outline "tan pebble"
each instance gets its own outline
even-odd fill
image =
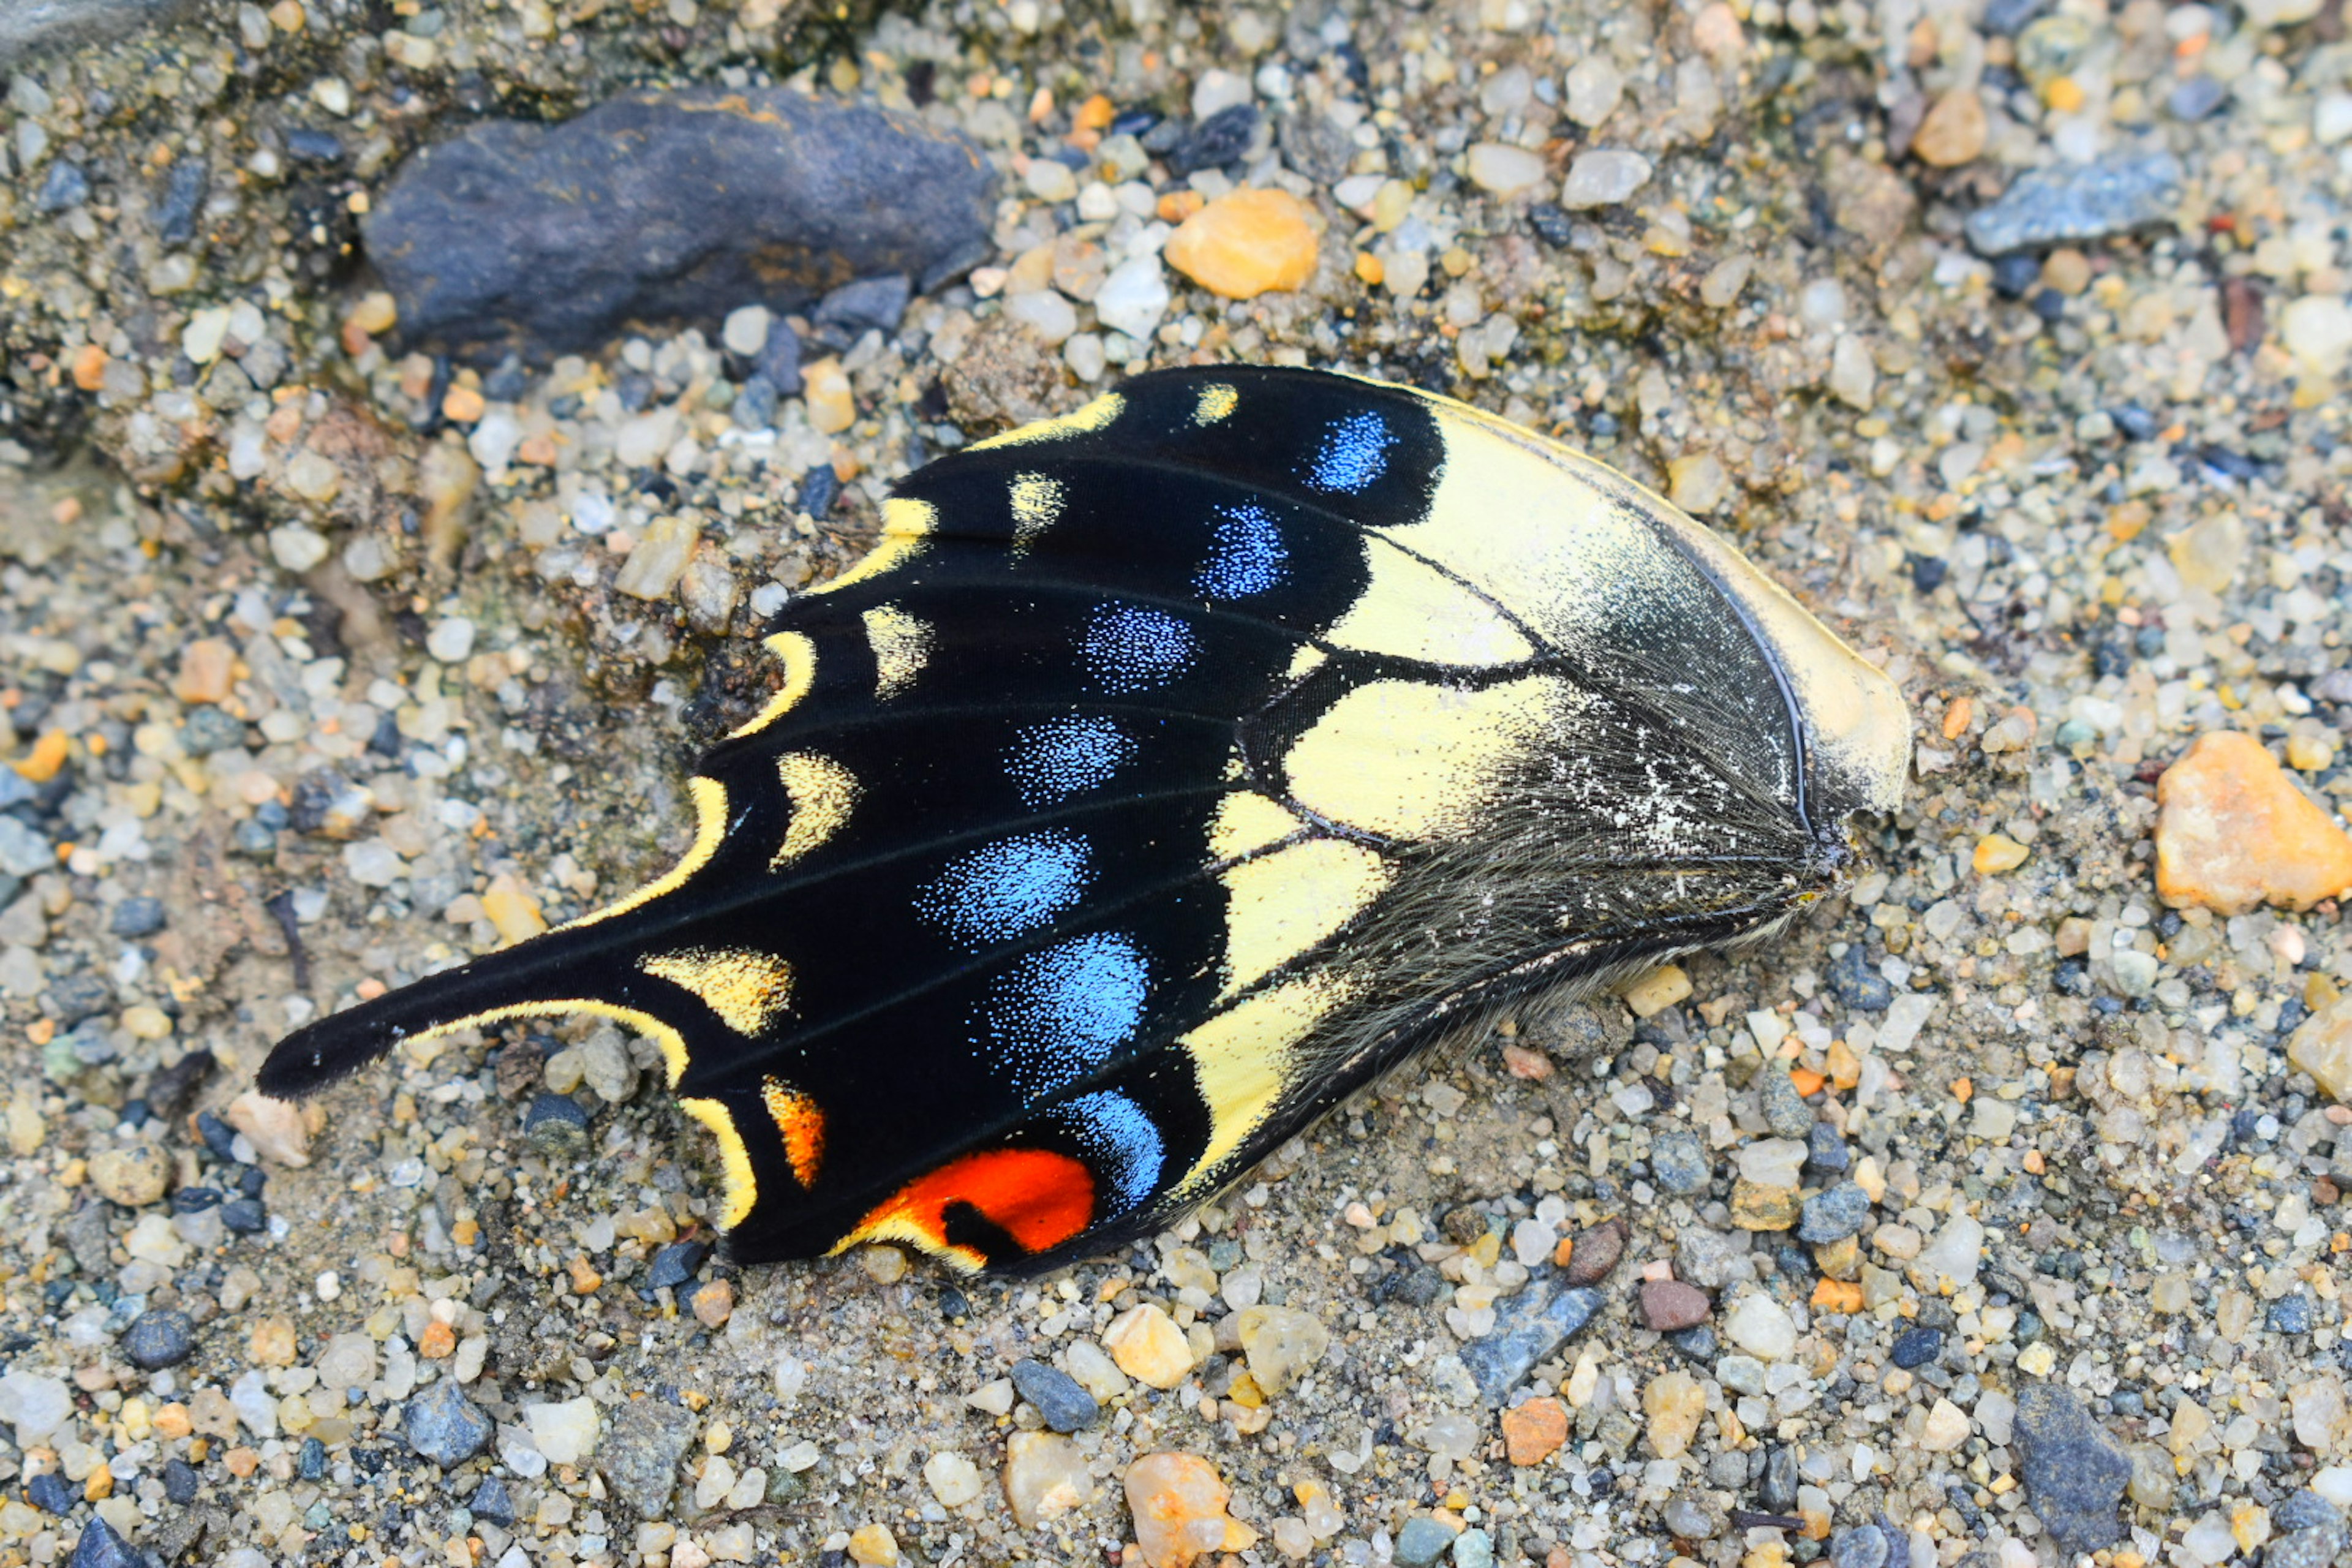
[[[194,1430],[189,1410],[186,1405],[175,1401],[162,1405],[153,1414],[151,1424],[155,1434],[170,1440],[176,1440],[189,1436]]]
[[[451,1325],[432,1319],[426,1323],[418,1339],[418,1353],[426,1360],[443,1359],[453,1353],[456,1346],[456,1334]]]
[[[1955,167],[1971,162],[1983,153],[1989,133],[1989,119],[1979,96],[1971,89],[1958,89],[1944,95],[1930,109],[1913,137],[1912,149],[1922,161],[1939,167]]]
[[[443,399],[442,411],[444,416],[454,423],[471,424],[480,419],[486,408],[486,402],[479,391],[469,386],[457,385],[450,388]]]
[[[1689,1450],[1706,1410],[1706,1392],[1689,1373],[1675,1369],[1652,1379],[1642,1395],[1647,1435],[1654,1453],[1660,1458],[1676,1458]]]
[[[72,363],[72,377],[77,387],[83,392],[97,392],[102,387],[109,357],[103,349],[95,344],[84,344],[75,353]]]
[[[861,1265],[871,1279],[879,1283],[894,1283],[904,1277],[908,1270],[907,1254],[898,1247],[874,1244],[860,1250],[859,1258]]]
[[[1516,1467],[1529,1467],[1542,1462],[1564,1444],[1567,1434],[1567,1411],[1558,1399],[1539,1396],[1502,1413],[1501,1428],[1509,1462]]]
[[[1003,1481],[1007,1500],[1018,1524],[1026,1529],[1092,1503],[1097,1492],[1088,1472],[1086,1457],[1070,1438],[1047,1433],[1015,1431],[1007,1440]]]
[[[294,1167],[309,1164],[308,1144],[311,1130],[302,1107],[248,1090],[231,1102],[225,1117],[235,1130],[244,1134],[265,1162]]]
[[[1238,1336],[1252,1378],[1267,1395],[1278,1394],[1318,1365],[1329,1348],[1330,1335],[1318,1318],[1301,1310],[1286,1306],[1255,1306],[1238,1313]]]
[[[1994,833],[1980,838],[1975,847],[1972,858],[1973,868],[1981,875],[2000,874],[2015,868],[2028,858],[2030,852],[2025,846],[2003,834]]]
[[[575,1295],[585,1296],[594,1293],[604,1282],[604,1278],[584,1254],[577,1254],[568,1266],[572,1289]]]
[[[293,1365],[297,1352],[296,1329],[291,1318],[284,1315],[272,1315],[263,1319],[252,1328],[248,1342],[248,1359],[262,1366],[282,1367]]]
[[[102,1196],[123,1206],[136,1208],[159,1201],[166,1191],[173,1164],[154,1144],[138,1143],[126,1148],[107,1150],[89,1158],[89,1177]]]
[[[156,1040],[170,1037],[174,1026],[170,1016],[158,1007],[143,1004],[126,1008],[121,1016],[121,1022],[125,1029],[135,1037],[143,1040]]]
[[[1188,1376],[1193,1363],[1192,1351],[1183,1331],[1163,1310],[1147,1302],[1131,1309],[1114,1319],[1101,1335],[1102,1343],[1122,1373],[1161,1390],[1174,1389]]]
[[[1256,1543],[1257,1531],[1226,1513],[1231,1492],[1208,1460],[1191,1454],[1158,1453],[1139,1457],[1126,1474],[1125,1488],[1144,1561],[1152,1568],[1187,1568],[1222,1552],[1242,1552]]]
[[[1647,1018],[1687,998],[1694,990],[1689,976],[1679,965],[1669,963],[1655,968],[1622,988],[1618,994],[1637,1018]]]
[[[898,1546],[887,1527],[879,1523],[868,1523],[852,1533],[847,1549],[852,1560],[866,1568],[895,1568],[901,1561]]]
[[[1216,294],[1232,299],[1249,299],[1265,291],[1297,289],[1313,275],[1318,257],[1318,237],[1305,205],[1285,191],[1252,188],[1234,191],[1210,203],[1183,222],[1165,245],[1166,262]]]
[[[707,1327],[714,1329],[723,1326],[731,1315],[735,1303],[732,1285],[723,1279],[707,1282],[694,1291],[691,1300],[691,1309],[695,1317]]]
[[[1795,1225],[1801,1211],[1800,1188],[1757,1184],[1742,1178],[1736,1182],[1729,1208],[1734,1225],[1748,1231],[1768,1232],[1787,1230]]]
[[[372,335],[379,335],[388,331],[396,323],[398,317],[396,302],[389,292],[374,291],[362,296],[354,305],[346,317],[347,324],[358,331]]]
[[[1965,1442],[1970,1435],[1971,1426],[1969,1416],[1948,1398],[1937,1398],[1928,1412],[1922,1427],[1919,1441],[1922,1447],[1930,1452],[1950,1452]]]
[[[2292,784],[2262,743],[2241,732],[2224,731],[2205,734],[2159,778],[2157,792],[2160,811],[2156,832],[2158,889],[2165,901],[2175,907],[2200,904],[2224,915],[2241,914],[2265,901],[2301,910],[2352,890],[2352,840]]]
[[[548,928],[539,904],[510,873],[499,873],[479,899],[484,916],[491,921],[504,942],[514,943],[544,932]]]
[[[2070,298],[2081,294],[2089,284],[2093,271],[2088,258],[2081,250],[2069,247],[2053,250],[2044,261],[2042,277],[2042,284]]]
[[[2288,1048],[2290,1065],[2311,1077],[2326,1095],[2339,1102],[2352,1100],[2352,1002],[2337,1001],[2304,1022],[2290,1038]]]
[[[2287,764],[2300,772],[2321,772],[2331,766],[2336,757],[2336,748],[2332,742],[2323,737],[2306,734],[2296,734],[2289,737],[2286,745]]]
[[[218,704],[231,694],[236,655],[232,645],[221,638],[200,638],[190,643],[183,650],[173,694],[184,704]]]
[[[850,382],[837,359],[826,358],[803,368],[803,392],[811,427],[822,434],[834,435],[847,429],[856,416]]]

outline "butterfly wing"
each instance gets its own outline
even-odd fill
[[[1737,556],[1630,481],[1481,414],[1404,390],[1313,373],[1226,369],[1154,374],[1065,418],[976,445],[908,477],[889,504],[877,552],[835,584],[789,606],[769,637],[786,678],[770,708],[709,754],[692,781],[701,831],[677,869],[605,911],[298,1031],[264,1067],[265,1089],[302,1094],[415,1031],[580,1008],[618,1016],[662,1041],[680,1100],[720,1136],[732,1246],[747,1260],[820,1253],[862,1239],[904,1240],[963,1266],[1042,1266],[1164,1221],[1468,1009],[1761,930],[1823,886],[1844,854],[1836,817],[1893,798],[1908,735],[1891,689]]]

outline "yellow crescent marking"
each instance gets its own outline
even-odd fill
[[[1335,839],[1310,839],[1227,868],[1220,878],[1228,892],[1226,949],[1227,996],[1249,986],[1330,935],[1379,896],[1391,880],[1391,868],[1375,851]]]
[[[555,929],[572,931],[604,921],[649,903],[678,889],[711,859],[726,833],[729,805],[726,788],[716,780],[697,775],[688,779],[688,787],[698,816],[695,839],[684,856],[668,872],[617,900]]]
[[[1179,1038],[1194,1061],[1197,1087],[1212,1116],[1212,1132],[1202,1155],[1170,1192],[1179,1201],[1196,1197],[1217,1178],[1221,1167],[1263,1122],[1286,1092],[1292,1050],[1349,992],[1349,984],[1339,975],[1326,973],[1286,983],[1236,1004]]]
[[[779,632],[765,638],[763,644],[784,666],[784,681],[757,716],[729,733],[728,739],[740,739],[761,731],[797,704],[812,687],[815,673],[815,648],[812,639],[801,632]]]
[[[1490,603],[1381,537],[1367,540],[1366,557],[1370,579],[1365,590],[1328,635],[1332,646],[1433,663],[1475,667],[1517,663],[1532,658],[1537,650]]]
[[[1055,441],[1100,430],[1114,421],[1124,409],[1124,396],[1116,393],[1106,393],[1069,414],[1024,426],[972,444],[964,449],[977,451]]]
[[[762,1082],[762,1100],[784,1142],[788,1164],[803,1188],[813,1188],[821,1169],[824,1144],[825,1119],[814,1098],[770,1075]]]
[[[936,637],[932,625],[889,604],[865,611],[861,617],[877,668],[876,699],[887,700],[908,689],[927,664]]]
[[[770,869],[778,869],[831,839],[843,826],[861,791],[852,772],[835,760],[813,752],[789,752],[777,759],[780,780],[789,798],[792,816],[782,843],[770,862]]]
[[[1250,791],[1234,791],[1223,796],[1210,827],[1209,841],[1212,858],[1217,861],[1232,860],[1267,847],[1301,831],[1306,824],[1290,810],[1268,796]]]
[[[1018,474],[1010,486],[1009,500],[1014,528],[1013,549],[1017,552],[1027,550],[1057,519],[1066,500],[1066,488],[1058,481],[1039,473]]]
[[[760,1036],[788,1007],[793,975],[790,964],[770,953],[745,948],[691,948],[641,958],[637,965],[642,972],[674,984],[698,995],[731,1030],[747,1037]]]
[[[1537,676],[1469,689],[1410,680],[1375,680],[1351,690],[1294,742],[1283,760],[1295,800],[1312,813],[1366,832],[1409,838],[1456,836],[1475,830],[1509,780],[1508,764],[1542,741],[1581,701],[1579,690],[1558,677]]]
[[[747,1148],[726,1106],[715,1100],[683,1097],[677,1102],[685,1111],[703,1123],[718,1139],[720,1150],[723,1184],[722,1211],[718,1222],[722,1229],[733,1229],[750,1214],[757,1200],[757,1183]]]
[[[1204,427],[1223,421],[1234,411],[1238,404],[1238,390],[1229,384],[1214,383],[1202,387],[1194,416],[1195,425]]]
[[[976,1249],[943,1245],[914,1218],[904,1215],[895,1215],[865,1223],[835,1243],[826,1256],[838,1256],[856,1245],[898,1241],[939,1259],[963,1274],[977,1274],[984,1268],[987,1258]]]
[[[895,495],[883,503],[882,529],[872,550],[841,575],[811,590],[812,594],[831,592],[875,578],[900,565],[921,551],[937,527],[938,510],[928,502]]]

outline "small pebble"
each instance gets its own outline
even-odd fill
[[[1454,1533],[1446,1524],[1427,1516],[1416,1516],[1406,1521],[1396,1533],[1391,1558],[1397,1568],[1429,1568],[1449,1551],[1454,1542]]]
[[[1905,1331],[1896,1337],[1889,1352],[1890,1359],[1896,1367],[1909,1370],[1932,1363],[1940,1353],[1944,1337],[1943,1331],[1930,1327],[1917,1327]]]
[[[494,1422],[469,1400],[461,1386],[445,1376],[408,1401],[403,1410],[401,1426],[410,1446],[418,1456],[448,1470],[488,1447],[495,1430]]]
[[[1640,1293],[1640,1303],[1645,1325],[1655,1331],[1671,1332],[1685,1330],[1707,1319],[1713,1305],[1704,1291],[1679,1280],[1654,1280],[1643,1282]]]
[[[1856,1234],[1867,1218],[1872,1205],[1866,1191],[1853,1182],[1841,1182],[1803,1203],[1797,1231],[1799,1240],[1816,1245],[1836,1241]]]
[[[1179,226],[1162,251],[1168,264],[1213,292],[1229,299],[1246,300],[1266,291],[1297,289],[1313,275],[1319,247],[1308,207],[1288,193],[1270,188],[1244,188],[1213,200]]]
[[[118,1343],[126,1359],[142,1371],[152,1372],[181,1364],[194,1352],[194,1323],[185,1312],[169,1309],[152,1309],[135,1318]]]
[[[1661,1189],[1671,1194],[1685,1195],[1703,1192],[1710,1181],[1710,1166],[1705,1149],[1696,1134],[1683,1129],[1673,1129],[1657,1133],[1652,1141],[1650,1162],[1653,1178]]]
[[[1090,1504],[1097,1493],[1085,1456],[1070,1437],[1047,1433],[1015,1431],[1007,1439],[1003,1486],[1008,1504],[1017,1523],[1025,1530]]]
[[[2223,914],[2241,914],[2265,901],[2298,910],[2352,891],[2352,839],[2294,785],[2264,746],[2241,731],[2216,731],[2201,736],[2158,781],[2157,887],[2167,902],[2176,907],[2198,903]]]
[[[1075,1432],[1092,1426],[1101,1416],[1097,1400],[1065,1372],[1041,1361],[1026,1359],[1014,1363],[1009,1373],[1021,1396],[1035,1406],[1050,1430],[1064,1433]]]
[[[1562,208],[1576,211],[1623,203],[1650,180],[1653,164],[1642,154],[1620,149],[1598,149],[1579,153],[1564,181],[1559,200]]]

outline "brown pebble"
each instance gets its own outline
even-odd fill
[[[2157,782],[2160,812],[2156,831],[2158,890],[2168,905],[2202,905],[2226,916],[2244,913],[2265,901],[2301,910],[2352,891],[2352,840],[2292,784],[2261,742],[2241,732],[2225,731],[2204,734]]]
[[[714,1329],[723,1326],[731,1315],[734,1304],[734,1294],[731,1283],[724,1279],[715,1279],[705,1283],[695,1290],[691,1299],[691,1310],[696,1318],[707,1327]]]
[[[1640,1302],[1644,1321],[1649,1329],[1661,1332],[1672,1332],[1693,1327],[1706,1321],[1711,1313],[1711,1303],[1706,1292],[1685,1282],[1669,1279],[1647,1281],[1640,1289]]]
[[[1512,1466],[1523,1468],[1538,1464],[1564,1445],[1568,1430],[1567,1410],[1559,1400],[1549,1396],[1533,1398],[1501,1414],[1500,1423],[1507,1457]]]
[[[231,694],[236,650],[227,641],[218,638],[202,638],[190,642],[183,651],[173,693],[184,704],[218,704]]]
[[[1627,1238],[1626,1228],[1622,1221],[1613,1219],[1578,1235],[1561,1279],[1571,1288],[1595,1285],[1612,1271],[1622,1255]]]
[[[1912,138],[1912,151],[1924,162],[1940,167],[1955,167],[1971,162],[1984,151],[1989,132],[1989,120],[1979,97],[1973,89],[1958,89],[1946,94],[1932,106]]]
[[[419,1336],[418,1352],[421,1357],[427,1360],[445,1359],[453,1352],[456,1345],[456,1334],[451,1325],[436,1320],[429,1320]]]

